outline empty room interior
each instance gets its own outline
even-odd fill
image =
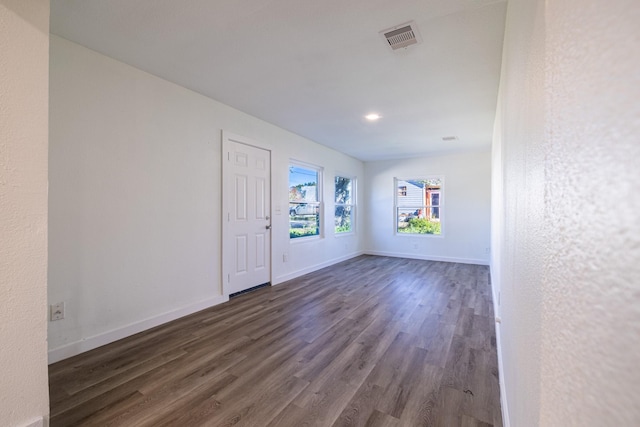
[[[298,1],[0,0],[0,370],[0,426],[465,426],[640,426],[640,197],[640,56],[640,4],[635,0],[588,1],[496,0]]]

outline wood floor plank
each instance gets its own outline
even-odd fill
[[[327,426],[331,426],[341,413],[349,400],[353,397],[358,387],[340,380],[332,381],[332,387],[323,388],[312,392],[308,387],[267,426],[272,427],[284,427],[315,426],[320,427]]]
[[[126,420],[127,424],[134,425],[142,427],[147,426],[151,427],[188,425],[190,426],[200,424],[205,422],[214,414],[220,411],[220,403],[216,400],[218,392],[238,379],[234,376],[226,373],[213,380],[205,382],[188,393],[170,401],[165,405],[154,411],[140,411],[132,417]],[[124,420],[115,418],[110,423],[117,425],[122,424]]]
[[[175,349],[165,353],[161,354],[138,365],[134,369],[130,369],[113,376],[104,381],[92,385],[73,395],[67,395],[61,398],[51,400],[51,417],[66,411],[119,386],[130,382],[135,379],[180,357],[187,353],[182,349]]]
[[[435,413],[436,415],[434,425],[440,427],[460,426],[462,423],[462,403],[464,399],[464,393],[459,390],[447,387],[442,387],[440,390]]]
[[[51,426],[261,426],[284,427],[313,426],[463,426],[502,427],[493,310],[488,268],[483,266],[372,256],[360,256],[273,287],[266,287],[234,298],[227,302],[50,366]]]
[[[499,409],[492,402],[495,397],[493,394],[492,383],[498,379],[491,376],[492,365],[490,359],[491,355],[489,352],[472,348],[470,350],[469,365],[465,388],[463,391],[465,395],[462,408],[463,413],[469,415],[478,420],[485,422],[489,424],[493,424],[495,416],[494,411]]]
[[[274,418],[303,390],[308,386],[308,382],[292,376],[270,376],[262,386],[248,389],[243,393],[243,399],[237,399],[236,396],[221,399],[221,410],[209,417],[201,425],[216,427],[237,426],[251,426],[266,425]]]
[[[416,381],[413,392],[408,399],[404,410],[400,418],[402,426],[434,426],[437,413],[437,404],[441,388],[441,380],[443,373],[442,367],[426,364],[419,371],[415,373]]]
[[[462,422],[461,426],[464,427],[494,427],[493,424],[489,424],[478,420],[472,417],[466,415],[462,415]]]
[[[364,427],[393,427],[400,426],[400,420],[389,415],[378,411],[374,410],[367,421]]]
[[[382,387],[374,383],[366,382],[359,388],[357,393],[351,401],[342,412],[337,420],[333,424],[334,427],[352,426],[365,426],[375,411],[379,401],[386,390]]]
[[[457,389],[463,391],[467,381],[467,377],[469,369],[470,357],[470,348],[468,342],[464,337],[454,336],[447,359],[445,366],[443,381],[442,382],[443,386]]]

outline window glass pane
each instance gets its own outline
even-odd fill
[[[352,217],[353,211],[352,206],[348,205],[347,206],[341,205],[335,206],[335,233],[344,233],[352,231]]]
[[[319,190],[320,170],[296,165],[289,165],[289,208],[290,238],[296,238],[320,235],[320,198]]]
[[[406,179],[404,180],[396,179],[396,232],[406,234],[441,234],[441,210],[442,184],[443,182],[441,178],[431,178],[429,179]]]
[[[319,204],[315,203],[290,203],[289,206],[290,228],[290,238],[295,238],[319,235],[320,226],[319,217]]]
[[[398,187],[397,202],[397,206],[401,207],[422,206],[425,204],[425,188],[424,183],[418,180],[406,180],[408,181],[398,180],[397,183]]]
[[[318,202],[318,178],[319,174],[317,170],[296,166],[289,166],[289,201],[302,202]]]
[[[397,211],[398,225],[398,229],[402,229],[407,227],[411,219],[417,217],[419,213],[420,209],[418,208],[398,208]]]
[[[348,178],[336,176],[335,179],[335,202],[341,204],[352,204],[352,179]]]

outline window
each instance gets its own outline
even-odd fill
[[[321,182],[321,169],[310,165],[290,164],[289,169],[289,207],[290,239],[312,236],[316,236],[320,235],[320,218],[321,192],[320,184]]]
[[[395,215],[397,233],[406,234],[422,234],[441,235],[441,230],[443,183],[443,177],[435,177],[433,178],[395,179],[396,192]]]
[[[335,176],[335,234],[354,232],[355,196],[355,178]]]

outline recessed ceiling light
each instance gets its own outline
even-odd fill
[[[443,139],[441,140],[446,141],[453,141],[458,140],[458,137],[456,136],[445,136],[441,138]]]
[[[366,114],[365,118],[370,121],[375,121],[381,118],[382,117],[378,114],[376,113],[372,113],[367,115]]]

